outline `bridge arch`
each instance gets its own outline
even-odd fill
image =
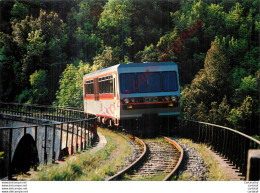
[[[32,167],[39,165],[39,159],[38,152],[35,141],[32,136],[33,135],[27,134],[25,134],[21,139],[18,144],[14,152],[14,153],[11,165],[12,165],[12,173],[18,173],[22,172],[24,173],[26,172]]]

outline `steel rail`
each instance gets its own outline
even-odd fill
[[[140,139],[136,137],[130,136],[130,138],[135,138],[140,143],[144,146],[144,151],[140,157],[134,162],[126,168],[116,174],[108,179],[108,181],[113,181],[122,179],[123,175],[129,172],[142,163],[142,162],[146,157],[148,153],[147,149],[148,149],[146,144]],[[175,173],[179,168],[183,160],[184,155],[184,151],[182,147],[175,141],[174,140],[167,137],[164,137],[165,140],[171,144],[180,152],[180,156],[177,163],[173,169],[171,171],[163,180],[164,181],[166,181],[170,179]]]
[[[143,151],[140,157],[135,161],[127,167],[116,174],[108,179],[107,181],[113,181],[121,179],[123,176],[125,174],[132,170],[132,169],[136,167],[140,164],[142,163],[142,162],[146,157],[148,153],[147,145],[140,139],[134,136],[130,135],[128,135],[128,137],[134,139],[132,140],[137,140],[137,142],[143,146]]]
[[[174,140],[167,137],[164,137],[164,139],[173,145],[178,149],[180,153],[180,157],[176,165],[173,169],[163,180],[163,181],[167,181],[170,180],[170,179],[179,168],[183,160],[184,155],[184,151],[182,147]]]

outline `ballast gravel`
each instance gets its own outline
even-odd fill
[[[189,176],[188,177],[187,180],[192,181],[206,181],[206,177],[208,172],[209,172],[205,164],[204,165],[204,160],[198,154],[197,150],[187,144],[182,142],[182,141],[175,138],[173,138],[177,143],[181,145],[184,151],[184,158],[182,166],[180,171],[179,174],[180,176],[183,172],[184,173]]]

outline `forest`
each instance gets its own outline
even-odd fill
[[[178,64],[180,77],[182,118],[202,121],[227,126],[255,137],[259,137],[259,87],[260,83],[259,42],[260,21],[258,0],[149,0],[145,1],[137,0],[114,0],[100,1],[88,0],[46,1],[42,0],[36,1],[0,0],[0,96],[0,102],[10,102],[52,105],[82,108],[83,104],[82,81],[84,74],[121,63],[151,61],[155,62],[166,61],[173,61]]]

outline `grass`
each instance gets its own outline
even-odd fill
[[[94,153],[89,150],[83,153],[76,156],[72,156],[67,159],[64,163],[56,165],[51,164],[46,166],[40,166],[39,170],[33,180],[58,181],[72,181],[76,180],[81,181],[96,181],[105,180],[109,176],[114,175],[121,166],[125,163],[125,159],[133,152],[133,148],[127,141],[125,138],[107,129],[98,128],[98,131],[105,136],[107,141],[107,145],[102,149]]]
[[[133,180],[136,181],[161,181],[165,178],[167,174],[163,173],[157,173],[159,174],[148,176],[141,176]]]
[[[204,161],[204,163],[209,171],[206,175],[206,180],[209,181],[226,181],[230,180],[224,172],[220,167],[218,162],[209,154],[209,151],[206,145],[204,144],[198,144],[192,143],[192,141],[188,139],[180,139],[180,141],[187,144],[197,150],[198,154]],[[188,173],[184,171],[184,172],[179,175],[177,179],[179,181],[187,181],[189,177],[190,177]],[[195,178],[194,181],[199,180],[199,178]],[[172,179],[175,180],[176,180],[176,178]]]

